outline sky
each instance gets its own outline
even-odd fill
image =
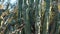
[[[4,2],[1,0],[0,1],[0,5],[3,4],[4,8],[2,9],[6,9],[6,8],[9,2],[9,7],[8,10],[9,8],[11,12],[16,5],[17,1],[18,0],[4,0]]]
[[[11,4],[16,3],[17,0],[4,0],[4,4],[5,3],[9,1]],[[1,4],[3,0],[0,0],[0,4]]]

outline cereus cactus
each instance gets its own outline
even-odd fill
[[[58,10],[58,6],[59,8],[58,4],[58,0],[1,0],[0,3],[0,34],[60,34],[60,12]]]

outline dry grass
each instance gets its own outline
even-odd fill
[[[60,12],[60,4],[58,4],[58,8]]]
[[[3,5],[0,5],[0,9],[3,9]]]

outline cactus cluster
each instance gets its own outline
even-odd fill
[[[58,0],[13,0],[13,1],[11,0],[11,3],[10,0],[1,0],[0,2],[2,2],[2,3],[0,3],[0,34],[60,34],[60,12],[59,12]],[[15,1],[15,2],[14,1]],[[13,3],[14,2],[14,3]],[[6,3],[6,4],[5,3]],[[3,6],[3,7],[2,6]],[[2,7],[2,8],[1,7]]]

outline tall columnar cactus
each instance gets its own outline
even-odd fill
[[[27,3],[25,3],[29,0],[23,0],[22,9],[23,14],[22,12],[23,17],[22,15],[25,25],[24,30],[25,33],[23,34],[31,34],[31,28],[30,25],[31,27],[29,20],[27,19],[29,19],[28,15],[28,11],[29,9]],[[29,31],[28,32],[28,30],[29,30]]]
[[[22,0],[18,0],[18,23],[21,23],[21,19],[22,7]]]
[[[49,29],[49,34],[55,34],[56,29],[58,29],[58,22],[57,22],[59,17],[58,16],[59,12],[58,14],[58,8],[57,3],[58,5],[58,0],[52,0],[52,6],[51,10],[52,14],[51,13],[52,17],[51,19],[53,20],[50,20]],[[57,19],[57,17],[58,17],[58,18]],[[53,27],[53,28],[52,29],[52,27]]]
[[[43,34],[48,34],[47,29],[47,23],[50,23],[48,22],[47,22],[49,18],[49,14],[50,4],[50,0],[45,0],[46,4],[45,13],[44,17],[45,15],[43,23]]]
[[[40,24],[41,24],[40,16],[41,16],[41,0],[35,0],[35,2],[34,2],[34,7],[33,7],[35,11],[35,20],[37,20],[35,21],[35,34],[40,34]],[[40,12],[40,13],[39,13]],[[40,14],[40,15],[39,15]]]
[[[34,4],[34,0],[30,0],[28,1],[29,3],[29,7],[28,5],[29,12],[28,16],[29,14],[28,18],[29,16],[29,22],[31,26],[30,27],[31,29],[31,34],[33,33],[34,34],[35,34],[35,18],[34,20],[35,16]]]

